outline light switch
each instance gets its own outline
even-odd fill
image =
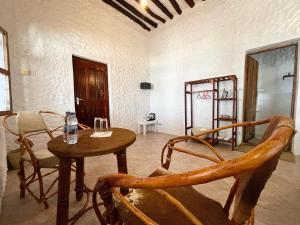
[[[27,69],[22,69],[21,71],[21,75],[31,75],[31,71]]]

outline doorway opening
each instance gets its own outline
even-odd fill
[[[110,125],[109,114],[109,102],[108,79],[108,75],[107,64],[102,63],[89,60],[72,55],[73,66],[74,86],[74,93],[75,109],[78,120],[78,122],[93,127],[94,118],[97,117],[107,118]]]
[[[284,46],[255,52],[246,55],[244,94],[244,104],[243,109],[244,115],[244,121],[252,121],[264,119],[279,114],[294,118],[297,75],[297,66],[298,44],[292,44]],[[245,127],[243,131],[243,142],[257,145],[267,126],[260,126],[258,127]],[[291,151],[291,143],[287,150],[287,151]]]

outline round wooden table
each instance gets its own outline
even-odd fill
[[[69,199],[70,185],[71,165],[74,160],[76,161],[76,197],[77,201],[81,200],[85,189],[84,182],[84,157],[89,157],[103,155],[113,153],[117,155],[118,171],[120,173],[127,173],[127,169],[126,148],[135,142],[136,138],[136,134],[134,132],[127,129],[117,128],[109,128],[112,132],[111,137],[93,138],[89,136],[93,133],[93,129],[84,130],[78,132],[78,143],[71,145],[63,142],[63,136],[59,136],[48,142],[48,150],[59,158],[59,171],[58,190],[57,213],[56,225],[67,225],[69,221]],[[121,190],[121,193],[125,194],[129,190]]]

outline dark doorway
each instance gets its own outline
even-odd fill
[[[296,92],[297,70],[297,60],[298,48],[297,44],[290,45],[254,52],[246,56],[246,61],[244,91],[244,121],[251,121],[265,119],[277,114],[288,116],[294,118],[294,110]],[[266,127],[264,126],[259,126],[255,129],[250,127],[244,127],[243,137],[243,141],[254,144],[258,143],[262,136]]]
[[[109,101],[108,82],[108,78],[107,65],[102,63],[96,62],[73,56],[73,65],[74,87],[74,97],[76,114],[79,122],[87,125],[93,128],[93,122],[95,117],[101,117],[109,119]]]

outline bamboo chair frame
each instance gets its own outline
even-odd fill
[[[278,116],[279,123],[269,136],[251,151],[233,159],[225,160],[217,151],[214,147],[200,137],[204,134],[216,133],[221,130],[228,129],[235,127],[254,126],[269,123],[272,119],[250,122],[244,122],[231,125],[204,132],[196,136],[182,136],[170,139],[168,143],[163,147],[161,157],[161,164],[163,168],[168,169],[170,165],[172,153],[175,151],[182,152],[194,156],[206,159],[216,163],[215,165],[183,173],[153,177],[140,177],[123,174],[114,174],[100,177],[94,188],[92,200],[95,212],[99,220],[102,225],[111,224],[117,225],[123,223],[117,219],[117,210],[114,204],[113,195],[121,202],[139,219],[148,225],[158,225],[129,202],[124,196],[116,190],[116,187],[124,188],[143,189],[153,189],[157,191],[169,201],[175,205],[187,218],[189,218],[192,224],[204,225],[176,199],[162,189],[167,188],[181,187],[208,183],[217,180],[229,177],[234,177],[235,181],[232,186],[225,204],[223,208],[225,213],[229,216],[229,210],[236,195],[239,184],[239,175],[246,172],[254,170],[271,160],[280,153],[288,143],[294,132],[294,121],[286,117]],[[210,156],[175,147],[176,144],[188,140],[198,141],[208,147],[214,153],[215,157]],[[237,222],[232,217],[230,225],[254,225],[254,209],[255,205],[252,205],[248,217],[242,222]],[[103,215],[97,206],[97,194],[99,193],[106,209]],[[166,155],[166,160],[164,161],[166,149],[168,151]]]
[[[30,163],[33,167],[32,173],[26,177],[25,174],[25,160],[20,157],[19,164],[19,168],[18,175],[20,183],[20,198],[25,198],[25,190],[39,203],[43,203],[45,208],[49,208],[48,200],[57,194],[57,191],[50,193],[55,184],[58,180],[58,176],[52,181],[46,190],[44,187],[43,178],[48,176],[58,171],[58,164],[49,172],[42,174],[40,164],[39,166],[39,161],[36,156],[32,148],[33,142],[28,138],[43,134],[47,134],[51,140],[54,138],[54,132],[62,132],[63,126],[59,126],[51,130],[47,127],[43,130],[36,132],[30,132],[23,134],[16,133],[13,129],[11,129],[7,122],[9,118],[14,117],[18,114],[14,113],[4,117],[2,123],[5,129],[10,133],[17,136],[16,143],[20,145],[20,154],[28,153],[30,157]],[[65,117],[62,115],[54,112],[48,111],[38,111],[42,115],[52,115],[60,117],[63,119]],[[34,183],[34,182],[38,182],[39,186],[39,195],[36,194],[31,190],[30,185]],[[77,125],[82,129],[88,129],[89,127],[83,124]],[[72,171],[75,172],[76,170],[76,166],[72,164]]]

